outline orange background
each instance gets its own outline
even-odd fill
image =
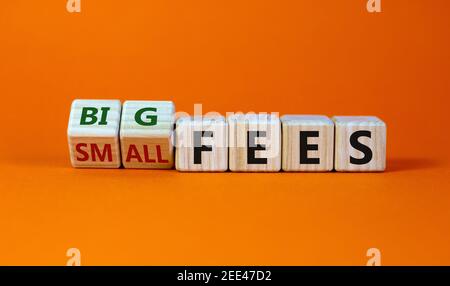
[[[0,3],[0,92],[2,107],[0,114],[0,264],[65,265],[67,248],[80,248],[82,264],[205,265],[295,265],[314,264],[365,265],[367,248],[380,248],[382,265],[414,264],[427,265],[450,264],[450,159],[448,127],[450,56],[450,2],[445,0],[382,0],[383,13],[371,14],[366,11],[366,1],[289,0],[166,0],[138,1],[82,0],[82,14],[71,14],[66,11],[66,0],[13,0]],[[277,111],[283,114],[377,115],[388,123],[388,171],[378,174],[307,173],[246,174],[236,173],[210,174],[141,170],[83,170],[70,168],[66,132],[71,100],[76,98],[161,99],[174,101],[178,111],[192,112],[194,103],[202,103],[205,111]]]

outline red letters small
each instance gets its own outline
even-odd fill
[[[143,162],[138,150],[137,149],[136,145],[130,143],[129,148],[127,153],[126,162],[130,162],[132,159],[136,159],[137,161],[141,163]]]
[[[156,145],[157,155],[158,163],[167,163],[170,161],[166,160],[163,160],[162,158],[161,147],[160,145]]]
[[[88,144],[84,143],[78,143],[75,147],[77,153],[81,155],[76,157],[77,161],[84,162],[89,160],[90,156],[91,155],[92,161],[96,162],[98,157],[98,161],[105,162],[105,161],[109,162],[113,162],[111,144],[104,144],[103,148],[101,151],[98,145],[94,143]],[[88,153],[87,148],[89,144],[90,146],[90,150],[91,154]]]
[[[157,145],[155,146],[156,150],[157,160],[150,158],[149,149],[148,145],[143,145],[143,159],[138,149],[135,144],[130,144],[128,149],[127,156],[125,161],[127,162],[131,162],[132,160],[136,160],[137,162],[144,163],[168,163],[169,161],[162,158],[161,146]]]
[[[89,155],[86,151],[81,148],[83,147],[87,147],[87,144],[83,143],[78,143],[75,148],[78,153],[82,155],[82,157],[76,157],[77,161],[84,162],[89,160]]]

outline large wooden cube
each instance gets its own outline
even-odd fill
[[[282,127],[282,169],[285,171],[298,171],[321,172],[333,170],[334,164],[334,156],[333,152],[334,148],[334,123],[327,116],[315,115],[286,115],[281,117]]]
[[[73,167],[92,168],[118,168],[121,164],[120,155],[119,132],[119,127],[121,115],[121,104],[119,100],[74,100],[72,104],[67,132],[71,162]]]
[[[122,153],[122,163],[125,168],[167,169],[172,168],[174,163],[174,132],[175,110],[173,102],[169,101],[126,101],[123,106],[120,134],[121,147]]]
[[[198,171],[215,172],[226,171],[228,168],[228,126],[224,116],[214,116],[212,117],[182,117],[177,120],[176,127],[176,169],[180,171]]]
[[[335,123],[336,136],[335,143],[335,171],[359,172],[378,171],[384,171],[386,167],[386,125],[383,121],[376,117],[370,116],[336,116],[332,118]]]
[[[269,114],[236,114],[228,117],[229,131],[229,163],[231,171],[246,172],[276,172],[281,170],[281,131],[280,120],[277,115]]]

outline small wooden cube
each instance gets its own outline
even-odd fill
[[[119,100],[74,100],[72,104],[71,109],[68,127],[68,140],[72,167],[95,168],[117,168],[121,166],[119,136],[119,129],[121,114],[121,104]]]
[[[228,117],[229,131],[230,140],[229,141],[229,162],[231,171],[250,172],[278,172],[281,168],[281,129],[280,120],[278,116],[271,114],[236,114]]]
[[[191,171],[222,172],[228,170],[228,126],[224,116],[218,116],[204,117],[200,116],[198,117],[182,117],[177,120],[176,127],[176,169],[180,171]]]
[[[336,116],[332,118],[335,123],[336,136],[335,145],[335,171],[359,172],[372,171],[384,171],[386,166],[386,125],[383,121],[376,117],[368,116]]]
[[[286,115],[281,117],[282,127],[282,169],[285,171],[302,171],[321,172],[333,170],[334,164],[333,165],[334,133],[334,123],[327,116],[315,115]]]
[[[126,101],[123,106],[120,134],[123,167],[128,168],[163,169],[169,169],[173,167],[174,163],[174,146],[173,142],[174,138],[175,108],[172,101]]]

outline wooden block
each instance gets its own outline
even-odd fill
[[[72,104],[68,127],[68,139],[71,161],[73,167],[93,168],[117,168],[121,166],[119,140],[119,128],[121,113],[121,104],[119,100],[74,100]]]
[[[386,126],[384,122],[377,117],[367,116],[336,116],[332,118],[335,123],[336,136],[335,145],[335,167],[336,171],[347,171],[352,172],[363,171],[384,171],[386,164]]]
[[[174,138],[175,108],[173,102],[169,101],[126,101],[123,106],[120,134],[122,157],[122,162],[125,168],[167,169],[173,168],[174,163],[174,146],[173,142]]]
[[[333,162],[334,136],[334,123],[327,116],[315,115],[286,115],[281,117],[282,127],[282,170],[287,171],[332,171],[334,166]]]
[[[280,120],[278,116],[269,114],[237,114],[228,117],[229,131],[230,140],[229,141],[229,162],[231,171],[254,172],[276,172],[281,170],[281,131]]]
[[[177,120],[176,127],[176,169],[180,171],[204,171],[213,172],[226,171],[228,167],[228,128],[226,120],[223,116],[215,116],[213,117],[182,117]]]

